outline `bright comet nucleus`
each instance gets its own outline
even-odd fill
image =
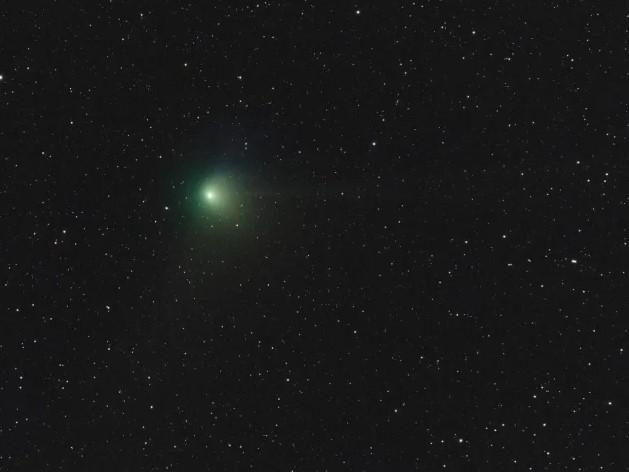
[[[207,204],[214,206],[218,205],[222,200],[221,196],[225,194],[225,189],[219,191],[217,183],[213,183],[204,186],[201,190],[201,196],[206,205]]]
[[[197,216],[212,229],[223,225],[224,228],[242,228],[245,219],[250,219],[249,205],[252,201],[250,193],[245,184],[243,175],[234,171],[230,172],[225,171],[215,172],[194,182],[194,194],[188,194],[192,198],[190,203],[194,206]]]
[[[215,221],[220,220],[227,221],[238,217],[242,214],[242,210],[244,203],[244,197],[243,188],[240,181],[233,174],[223,173],[212,175],[203,180],[198,187],[197,194],[197,204],[202,211],[204,217],[211,218]]]

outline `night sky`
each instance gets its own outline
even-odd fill
[[[367,2],[73,1],[38,4],[8,0],[0,13],[0,471],[618,471],[629,470],[629,277],[629,95],[629,9],[623,4],[576,1],[518,2],[408,1]]]

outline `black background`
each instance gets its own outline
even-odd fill
[[[1,169],[0,470],[157,471],[235,470],[336,471],[624,470],[628,466],[627,289],[629,196],[627,150],[628,12],[600,2],[338,2],[51,2],[39,9],[8,0],[0,12],[0,145]],[[239,174],[250,195],[237,227],[230,222],[210,228],[193,203],[197,183],[217,171]]]

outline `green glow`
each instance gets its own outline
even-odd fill
[[[235,189],[228,182],[219,180],[218,178],[214,178],[212,181],[204,183],[201,188],[201,192],[202,200],[205,205],[216,209],[225,208],[228,204],[235,196]]]
[[[241,187],[239,181],[234,174],[221,173],[213,175],[200,182],[198,189],[197,205],[201,211],[201,216],[207,220],[211,224],[215,224],[220,221],[227,222],[233,222],[233,220],[238,220],[241,215],[244,203],[245,193]]]
[[[255,212],[258,202],[255,183],[248,173],[234,167],[201,165],[182,170],[182,174],[171,177],[176,184],[172,185],[173,193],[171,198],[181,200],[181,217],[190,235],[200,238],[194,243],[195,247],[207,246],[208,247],[223,247],[228,244],[240,244],[255,236],[254,230],[257,226],[259,217]]]

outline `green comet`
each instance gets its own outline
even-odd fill
[[[190,242],[192,248],[204,246],[218,248],[233,244],[243,244],[251,238],[257,236],[255,231],[259,223],[259,201],[256,183],[250,172],[237,166],[217,163],[208,157],[205,162],[190,162],[170,176],[169,199],[180,202],[179,207],[181,222],[184,223],[190,237],[202,238]]]
[[[202,191],[204,200],[208,204],[217,204],[219,201],[219,192],[214,187],[210,185],[206,185],[203,189]]]
[[[238,199],[238,192],[235,185],[226,178],[224,177],[216,177],[204,183],[201,188],[201,200],[204,205],[218,211],[222,212],[228,210],[231,205]]]
[[[208,177],[199,183],[197,190],[196,204],[200,211],[200,216],[212,225],[221,223],[228,224],[239,225],[244,216],[244,212],[247,206],[246,202],[247,196],[241,181],[235,173],[218,173]]]

